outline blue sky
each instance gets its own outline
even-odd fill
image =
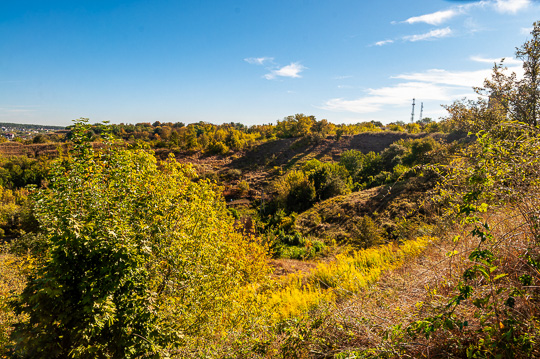
[[[529,0],[450,1],[446,0],[383,0],[377,1],[345,0],[320,1],[310,0],[221,0],[55,1],[1,0],[0,8],[0,122],[9,122],[66,125],[76,118],[87,117],[93,122],[110,121],[114,123],[161,122],[240,122],[247,125],[269,123],[298,112],[339,123],[379,120],[384,123],[410,120],[412,98],[416,98],[416,120],[423,102],[423,116],[436,119],[446,114],[441,105],[466,96],[475,98],[470,86],[480,86],[496,60],[505,57],[508,68],[519,72],[520,63],[513,59],[515,48],[525,41],[534,21],[540,20],[540,2]]]

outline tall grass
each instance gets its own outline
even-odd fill
[[[273,320],[280,320],[301,315],[310,309],[324,302],[330,303],[341,298],[358,292],[377,281],[385,271],[399,267],[406,260],[421,253],[436,238],[426,236],[407,241],[401,245],[389,244],[338,255],[333,262],[321,263],[308,274],[293,274],[284,278],[278,286],[272,290],[261,294],[264,298],[262,300],[272,312],[271,316]]]

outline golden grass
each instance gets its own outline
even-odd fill
[[[528,269],[523,253],[537,253],[538,244],[532,243],[530,234],[524,230],[523,219],[511,208],[504,208],[484,217],[486,221],[494,224],[492,232],[495,238],[490,245],[500,260],[496,262],[498,268],[494,275],[508,272],[508,276],[496,283],[493,289],[480,277],[468,283],[475,287],[473,296],[457,307],[453,315],[468,321],[468,327],[462,330],[441,329],[427,338],[421,335],[413,339],[407,336],[405,328],[413,322],[439,314],[445,310],[446,306],[458,292],[456,287],[466,269],[474,264],[468,259],[471,251],[478,246],[479,239],[469,234],[471,227],[454,228],[456,232],[446,233],[444,239],[432,242],[421,255],[413,256],[383,273],[377,281],[324,311],[311,312],[312,320],[307,319],[304,326],[309,327],[318,318],[323,318],[323,323],[317,327],[303,345],[311,354],[301,357],[333,357],[339,354],[338,358],[363,357],[369,353],[374,358],[391,358],[398,357],[409,358],[462,357],[469,345],[478,346],[485,339],[482,331],[487,325],[504,329],[495,316],[473,305],[474,298],[483,298],[489,290],[501,290],[496,299],[499,303],[498,307],[501,311],[512,287],[520,288],[518,277]],[[508,312],[523,321],[520,330],[525,330],[523,325],[528,326],[529,333],[534,336],[540,334],[539,310],[538,301],[540,290],[529,287],[529,296],[515,298],[517,304]],[[535,348],[531,355],[540,358],[540,348]],[[453,243],[452,237],[459,233],[460,239]],[[535,275],[536,283],[540,282],[540,272]],[[340,267],[337,261],[329,265]],[[359,285],[353,281],[353,289]],[[480,319],[488,314],[486,321]],[[345,263],[353,261],[349,257]],[[346,279],[349,274],[341,276]]]
[[[302,315],[323,303],[333,303],[337,300],[359,292],[378,280],[384,272],[396,268],[403,264],[405,260],[419,254],[436,239],[426,236],[405,242],[401,246],[390,244],[337,255],[334,261],[320,264],[308,273],[299,273],[291,274],[282,279],[274,289],[259,294],[259,299],[268,309],[273,322]]]

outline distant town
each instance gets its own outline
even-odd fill
[[[65,130],[65,127],[61,126],[52,126],[42,125],[28,124],[6,123],[0,123],[0,139],[2,138],[11,141],[19,139],[23,140],[27,140],[39,134],[46,134],[53,133],[59,131]]]

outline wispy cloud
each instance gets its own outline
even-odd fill
[[[441,29],[435,29],[428,32],[429,33],[419,34],[413,35],[403,36],[403,40],[413,42],[433,39],[447,37],[451,35],[452,34],[452,30],[448,27]]]
[[[450,9],[444,10],[432,13],[414,17],[412,17],[404,21],[405,22],[410,24],[421,23],[426,23],[432,25],[439,25],[450,19],[454,17],[461,12],[456,9]]]
[[[534,27],[529,27],[525,28],[521,28],[521,34],[525,35],[529,35],[532,32],[533,28]]]
[[[485,69],[473,71],[450,71],[439,69],[430,69],[423,72],[402,74],[392,77],[396,79],[418,81],[425,83],[436,85],[455,86],[469,88],[481,85],[484,79],[490,75],[492,69]]]
[[[486,58],[479,56],[471,56],[471,60],[475,62],[483,63],[487,63],[491,64],[498,63],[500,62],[502,58]],[[504,64],[507,65],[522,65],[523,62],[521,60],[515,59],[512,57],[505,57],[504,60]]]
[[[22,106],[12,105],[4,105],[0,104],[0,109],[5,110],[19,110],[19,109],[23,110],[27,110],[32,111],[39,107],[37,106],[28,106],[20,105]]]
[[[333,80],[340,80],[352,78],[352,76],[350,75],[341,75],[343,76],[339,76],[333,77]]]
[[[273,59],[272,57],[253,57],[249,58],[246,58],[243,60],[251,64],[259,65],[263,65],[269,63],[270,63],[274,60]]]
[[[376,42],[374,45],[377,46],[382,46],[388,44],[390,44],[394,42],[394,40],[388,39],[389,40],[384,40]]]
[[[29,114],[33,113],[37,111],[36,106],[0,106],[0,116],[3,115],[20,115]]]
[[[450,95],[449,88],[421,82],[406,82],[392,86],[375,89],[368,89],[365,96],[352,100],[348,100],[341,98],[329,99],[323,106],[324,109],[332,111],[341,111],[357,113],[361,114],[378,112],[387,106],[404,106],[409,104],[413,96],[427,100],[433,100],[442,101],[447,100]]]
[[[525,9],[530,5],[531,1],[529,0],[495,0],[494,5],[496,11],[503,13],[509,13],[514,14],[521,10]]]
[[[264,76],[266,79],[271,80],[277,77],[281,77],[300,78],[300,74],[306,67],[297,62],[295,62],[290,64],[274,70]]]
[[[333,98],[325,102],[322,108],[332,111],[349,112],[361,114],[374,113],[390,107],[410,106],[412,97],[426,101],[433,101],[437,103],[449,102],[467,96],[476,96],[472,90],[473,86],[482,86],[484,79],[491,77],[492,69],[486,69],[471,71],[449,71],[441,69],[430,69],[422,72],[401,74],[390,78],[404,81],[391,86],[366,90],[364,95],[356,99]],[[522,71],[516,62],[516,66],[509,67],[509,71],[515,72],[519,75]],[[484,62],[491,59],[475,58]]]

